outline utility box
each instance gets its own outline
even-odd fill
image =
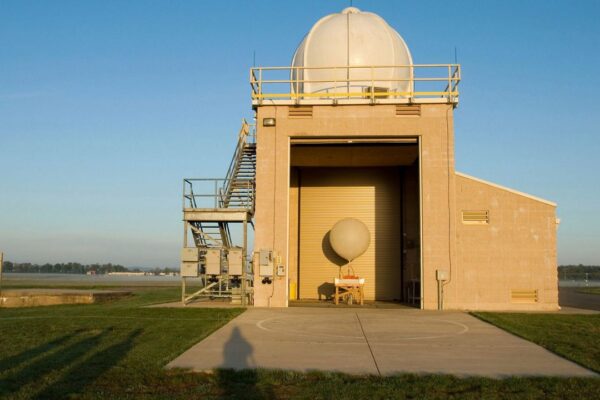
[[[205,271],[207,275],[221,275],[221,249],[207,249],[205,256]]]
[[[263,277],[273,277],[273,252],[270,250],[260,250],[259,255],[259,275]]]
[[[241,276],[243,273],[243,253],[242,248],[233,248],[229,250],[227,257],[228,259],[228,274],[231,276]]]
[[[286,270],[284,265],[278,265],[276,271],[277,276],[282,277],[286,275]]]
[[[436,271],[436,279],[439,281],[448,281],[449,279],[449,275],[448,270],[443,270],[439,269],[437,270]]]
[[[181,249],[181,261],[184,262],[191,262],[198,263],[200,259],[200,249],[196,247],[186,247]]]
[[[182,262],[180,265],[180,273],[182,277],[198,277],[199,274],[198,269],[198,263],[196,262]]]

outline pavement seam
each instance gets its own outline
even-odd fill
[[[365,332],[361,321],[358,315],[358,313],[354,312],[362,332],[363,336],[368,347],[373,360],[379,376],[383,376],[382,375],[377,362],[370,344]]]

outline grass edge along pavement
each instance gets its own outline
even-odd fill
[[[436,399],[452,398],[467,399],[542,398],[546,399],[597,398],[600,391],[600,380],[591,378],[518,378],[496,379],[475,377],[461,378],[445,375],[421,375],[405,374],[387,377],[346,375],[341,373],[252,370],[237,371],[217,370],[212,373],[192,373],[182,370],[165,370],[164,366],[175,357],[243,311],[239,309],[167,308],[146,308],[142,306],[176,300],[178,289],[139,290],[129,298],[96,305],[78,305],[0,310],[0,398],[158,398],[255,399],[278,398],[313,399],[365,399],[411,398]]]
[[[493,312],[471,312],[471,315],[517,336],[537,344],[558,355],[600,374],[600,314],[587,314],[583,315],[575,314],[523,313]]]
[[[578,288],[577,291],[579,293],[596,295],[600,295],[600,287],[584,287],[582,288]]]

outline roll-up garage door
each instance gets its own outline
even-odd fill
[[[344,218],[351,217],[364,221],[371,234],[371,244],[366,252],[352,263],[355,273],[366,280],[364,297],[368,300],[386,300],[399,299],[401,290],[400,255],[400,191],[398,168],[301,168],[300,173],[300,194],[299,277],[300,299],[315,299],[331,293],[334,279],[338,274],[338,266],[346,263],[331,249],[328,239],[328,233],[335,223]]]

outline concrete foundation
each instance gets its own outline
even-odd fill
[[[0,307],[5,308],[31,307],[70,304],[90,304],[117,299],[131,294],[131,292],[123,291],[89,290],[49,289],[3,289],[0,296]]]

